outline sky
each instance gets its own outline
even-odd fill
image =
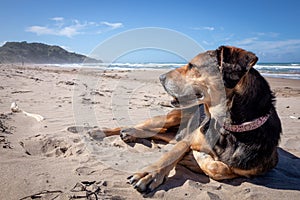
[[[16,41],[39,42],[54,45],[58,45],[72,52],[90,55],[97,46],[119,34],[132,30],[150,27],[154,27],[171,30],[190,38],[206,50],[215,49],[222,45],[228,45],[240,47],[253,52],[259,57],[259,62],[300,62],[300,0],[287,0],[283,1],[275,0],[253,0],[249,1],[231,0],[216,0],[212,1],[192,0],[79,0],[0,0],[0,25],[0,46],[9,41]],[[157,61],[166,62],[177,61],[174,57],[160,51],[155,52],[146,51],[134,56],[127,56],[128,62],[132,61],[136,62],[151,61],[150,57]],[[127,42],[135,43],[134,37]]]

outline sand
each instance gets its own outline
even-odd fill
[[[162,154],[171,148],[172,144],[164,145],[145,140],[143,144],[126,144],[117,136],[92,138],[86,134],[86,130],[68,131],[69,126],[101,127],[130,126],[150,117],[167,113],[170,109],[169,104],[170,97],[165,93],[158,80],[158,76],[165,70],[108,70],[102,71],[92,69],[64,68],[31,65],[27,66],[1,65],[0,70],[0,178],[0,199],[88,199],[128,199],[142,199],[146,197],[150,199],[287,199],[300,199],[300,137],[299,133],[300,123],[300,80],[274,79],[267,78],[277,97],[276,107],[282,122],[283,130],[281,142],[278,150],[280,157],[277,167],[265,175],[249,179],[241,178],[219,182],[210,179],[204,175],[194,173],[183,167],[178,167],[172,171],[167,181],[155,191],[143,196],[126,183],[126,178],[137,170],[154,161]],[[9,108],[14,101],[18,103],[19,108],[29,113],[34,113],[43,116],[44,120],[40,122],[22,113],[12,113]]]

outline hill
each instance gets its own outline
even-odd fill
[[[53,46],[41,43],[14,42],[6,42],[0,49],[0,63],[19,63],[42,64],[53,64],[76,63],[80,63],[84,62],[93,63],[102,62],[102,61],[87,57],[87,56],[66,51],[66,50],[58,46]]]

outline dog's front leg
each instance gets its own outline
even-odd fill
[[[171,111],[166,115],[158,116],[156,116],[136,125],[136,126],[128,128],[123,128],[120,132],[121,138],[126,142],[133,142],[138,138],[148,138],[165,141],[165,142],[169,142],[174,139],[177,132],[177,130],[172,130],[176,127],[179,127],[180,123],[182,123],[182,116],[183,118],[182,110],[177,110],[175,109]]]
[[[145,168],[129,177],[128,176],[129,182],[129,183],[133,185],[135,189],[136,189],[140,192],[148,192],[152,191],[164,182],[164,181],[167,177],[170,171],[174,168],[177,163],[184,155],[190,148],[190,145],[188,141],[183,140],[179,142],[174,146],[172,150],[166,153],[155,163]]]
[[[189,119],[189,114],[182,115],[182,111],[175,109],[171,111],[166,115],[158,116],[148,119],[143,122],[136,125],[132,127],[128,127],[106,128],[95,128],[88,131],[87,134],[88,134],[95,139],[102,139],[105,137],[116,135],[120,135],[122,139],[126,142],[134,142],[138,138],[148,138],[160,140],[164,141],[169,142],[174,139],[177,132],[176,127],[179,127],[180,123],[184,123],[185,119]],[[182,118],[185,118],[183,121]]]

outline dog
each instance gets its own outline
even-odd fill
[[[239,177],[249,177],[263,174],[275,167],[278,161],[277,148],[282,130],[281,123],[275,108],[275,98],[268,83],[253,66],[259,60],[254,53],[235,47],[221,45],[218,49],[204,52],[196,56],[187,64],[160,76],[160,81],[167,93],[174,98],[171,103],[175,108],[165,116],[157,116],[133,127],[126,128],[122,127],[102,130],[107,136],[120,134],[121,138],[127,142],[133,142],[140,138],[146,138],[175,143],[173,149],[163,155],[159,160],[128,177],[128,181],[140,192],[148,192],[152,191],[164,182],[171,170],[179,163],[196,172],[203,173],[215,180],[221,180]],[[88,133],[95,136],[99,130],[92,130]]]

